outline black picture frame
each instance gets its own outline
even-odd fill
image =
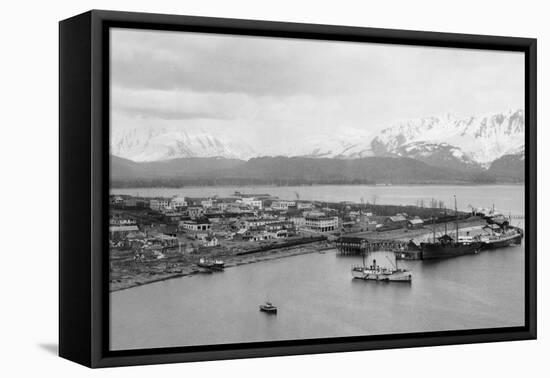
[[[257,357],[458,344],[535,339],[537,326],[536,307],[536,142],[536,39],[351,27],[138,13],[93,10],[62,21],[59,25],[59,186],[60,219],[59,233],[59,356],[90,367],[101,367]],[[304,340],[116,351],[108,351],[108,243],[105,225],[108,218],[109,154],[109,53],[108,29],[114,27],[313,39],[514,51],[525,52],[525,119],[526,123],[525,196],[526,214],[525,307],[526,323],[524,327],[501,328]]]

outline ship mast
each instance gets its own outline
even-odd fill
[[[445,235],[447,235],[447,220],[446,215],[447,217],[446,211],[446,207],[444,211],[445,223],[444,221],[445,229]]]
[[[457,203],[456,199],[456,195],[454,195],[455,207],[455,212],[456,218],[455,222],[456,226],[456,242],[458,242],[459,234],[458,218]]]
[[[435,232],[435,219],[433,213],[432,214],[432,221],[433,237],[433,243],[435,244],[436,237]]]

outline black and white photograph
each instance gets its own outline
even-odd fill
[[[526,325],[525,160],[525,52],[243,35],[112,27],[109,31],[109,217],[108,221],[109,343],[110,351],[369,336],[522,327]]]

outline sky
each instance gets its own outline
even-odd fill
[[[361,135],[370,135],[401,120],[448,114],[465,117],[524,108],[524,58],[522,53],[380,44],[324,41],[179,32],[138,30],[111,28],[111,130],[168,126],[192,130],[202,128],[248,140],[248,144],[259,147],[288,142],[289,136],[297,139],[343,132]]]

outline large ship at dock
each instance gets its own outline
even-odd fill
[[[433,239],[431,242],[422,242],[420,245],[423,260],[449,258],[469,254],[477,254],[481,249],[483,243],[471,237],[459,237],[458,217],[458,213],[455,196],[455,213],[457,218],[455,222],[456,230],[454,238],[445,232],[445,234],[436,239],[434,226]]]
[[[493,249],[506,247],[508,246],[521,244],[521,241],[523,237],[523,233],[521,229],[511,226],[499,226],[495,224],[490,224],[483,228],[486,230],[490,230],[489,234],[480,236],[479,240],[482,244],[482,249]]]

